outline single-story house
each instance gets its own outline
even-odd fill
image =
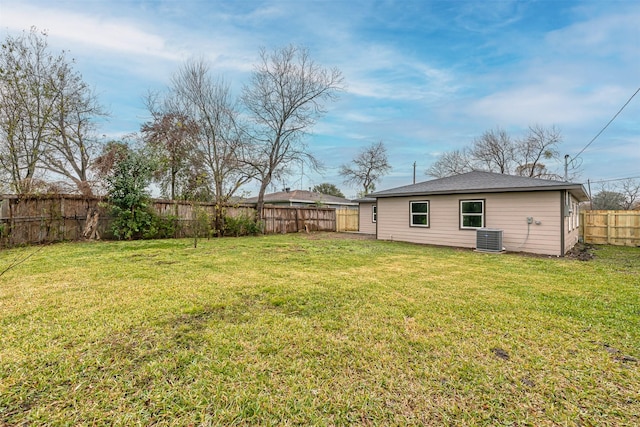
[[[377,239],[403,241],[446,246],[510,251],[562,256],[579,241],[579,223],[578,204],[589,199],[582,184],[476,171],[371,193],[367,198],[376,200],[375,209],[371,208]]]
[[[300,190],[290,190],[288,188],[280,192],[270,193],[264,195],[264,201],[265,205],[283,206],[299,206],[303,207],[318,206],[333,208],[341,208],[358,209],[358,203],[345,198],[310,191]],[[244,203],[257,203],[258,197],[253,197],[244,200]]]

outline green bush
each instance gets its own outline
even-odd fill
[[[111,212],[113,219],[111,230],[116,238],[127,240],[143,238],[148,239],[153,238],[157,233],[157,222],[156,215],[149,209],[145,206],[138,206],[135,210],[123,209],[118,206],[111,206]]]
[[[178,216],[174,215],[160,216],[156,215],[155,235],[149,238],[172,238],[176,237],[176,233],[178,225]]]
[[[154,168],[153,163],[141,152],[135,151],[124,145],[114,145],[113,150],[117,150],[118,158],[112,166],[105,179],[107,185],[108,195],[107,199],[113,219],[112,226],[112,231],[115,237],[128,240],[142,238],[152,238],[156,236],[158,223],[157,216],[151,209],[149,196],[146,189],[150,182]]]
[[[251,215],[242,214],[236,217],[225,216],[224,235],[234,236],[259,235],[262,231],[262,224],[254,219]]]

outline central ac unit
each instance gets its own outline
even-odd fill
[[[486,228],[482,228],[477,230],[477,237],[476,250],[484,252],[503,252],[503,230]]]

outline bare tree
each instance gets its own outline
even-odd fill
[[[380,178],[392,170],[388,160],[386,149],[382,141],[380,141],[360,150],[350,164],[344,164],[340,166],[340,173],[344,178],[344,183],[360,186],[363,190],[361,194],[363,196],[375,189],[375,184]]]
[[[57,93],[54,111],[50,124],[51,134],[44,149],[42,158],[43,166],[46,170],[61,175],[73,182],[80,193],[86,195],[93,195],[92,186],[90,182],[90,164],[97,151],[98,142],[95,121],[99,117],[105,117],[106,113],[98,101],[94,93],[84,81],[79,73],[73,71],[68,64],[63,64],[58,74],[53,81]]]
[[[515,161],[514,156],[516,149],[515,145],[506,131],[500,128],[495,128],[497,129],[484,132],[482,136],[474,141],[471,150],[471,155],[477,163],[481,164],[483,169],[494,172],[505,174],[511,173],[512,167]]]
[[[620,194],[625,198],[621,205],[622,209],[627,210],[633,209],[640,200],[640,180],[630,178],[622,181],[618,186]]]
[[[465,173],[474,170],[481,170],[505,174],[514,174],[522,176],[550,179],[561,179],[560,175],[549,170],[543,160],[558,160],[558,152],[557,147],[562,140],[560,131],[554,126],[547,128],[538,125],[530,126],[526,136],[521,139],[514,140],[503,130],[499,128],[485,132],[481,137],[474,140],[470,148],[466,148],[445,153],[431,166],[427,170],[425,174],[439,178]]]
[[[337,68],[325,69],[310,59],[307,49],[289,46],[269,52],[262,48],[260,54],[260,63],[256,66],[249,83],[243,88],[242,101],[248,111],[255,126],[252,130],[253,145],[250,156],[245,157],[260,182],[257,205],[258,215],[261,215],[266,190],[271,181],[286,173],[286,168],[293,162],[304,161],[317,168],[318,162],[307,150],[304,140],[305,135],[325,112],[324,103],[335,99],[338,91],[343,90],[343,76]]]
[[[231,98],[229,85],[223,79],[213,79],[210,74],[208,65],[202,60],[188,61],[172,78],[171,97],[175,109],[194,121],[198,130],[195,138],[194,165],[201,167],[211,188],[214,201],[220,205],[226,204],[242,185],[249,181],[253,175],[242,158],[247,149],[247,140],[240,124],[237,105]]]
[[[37,170],[46,142],[51,137],[50,124],[55,112],[58,93],[52,80],[66,65],[63,55],[55,56],[49,54],[45,34],[38,33],[33,27],[30,32],[16,37],[8,36],[2,44],[0,51],[0,165],[10,188],[17,193],[29,192],[30,183],[36,176]]]
[[[441,178],[449,176],[462,174],[474,170],[472,159],[467,148],[462,149],[443,153],[435,163],[426,170],[425,174],[437,178]]]
[[[49,54],[46,34],[34,29],[17,37],[9,36],[2,45],[0,57],[0,124],[0,166],[8,177],[12,190],[21,193],[28,191],[37,173],[52,172],[72,181],[82,194],[91,194],[88,175],[91,158],[95,153],[95,118],[106,115],[92,91],[82,79],[81,75],[72,68],[73,60],[68,60],[63,52],[58,55]]]
[[[538,178],[559,179],[559,175],[549,171],[543,161],[544,160],[558,159],[558,153],[557,146],[562,141],[561,132],[554,126],[547,128],[539,125],[529,126],[528,134],[522,139],[517,142],[516,151],[516,156],[518,164],[516,171],[518,175]]]

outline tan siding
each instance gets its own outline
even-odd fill
[[[372,220],[372,209],[375,203],[359,203],[359,230],[361,233],[374,234],[376,233],[376,224]]]
[[[476,244],[476,230],[459,229],[459,201],[465,199],[485,199],[485,227],[503,229],[503,244],[507,251],[518,251],[554,255],[561,255],[561,217],[560,192],[554,190],[548,192],[534,192],[432,196],[428,197],[403,197],[378,199],[378,238],[385,240],[396,240],[438,245],[473,248]],[[430,228],[409,227],[409,203],[413,200],[430,200]],[[527,217],[533,217],[533,224],[527,225]]]
[[[564,217],[564,230],[565,234],[564,247],[564,251],[565,253],[571,249],[578,242],[580,234],[579,225],[579,221],[580,217],[579,212],[579,201],[571,195],[570,198],[570,204],[571,212],[569,216]]]

